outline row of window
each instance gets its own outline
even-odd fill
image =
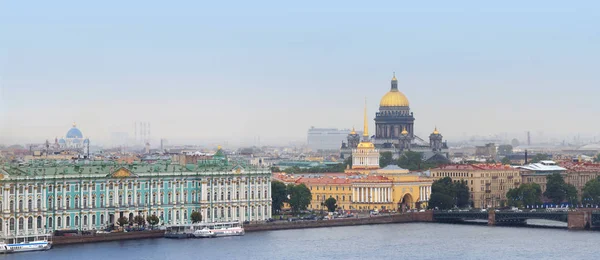
[[[118,186],[122,190],[125,186],[129,189],[133,189],[134,184],[138,190],[143,187],[145,188],[149,188],[150,184],[149,182],[118,182],[120,183],[109,184],[101,183],[98,185],[100,190],[104,190],[106,186],[110,190],[112,190]],[[159,186],[163,189],[167,188],[170,189],[179,189],[190,185],[185,184],[191,183],[191,188],[200,187],[201,185],[201,178],[200,180],[183,183],[178,183],[175,181],[161,181]],[[88,191],[88,185],[85,183],[82,184],[79,183],[75,184],[64,184],[48,185],[48,191],[52,193],[55,187],[57,192],[62,192],[62,187],[65,186],[65,191],[70,192],[72,185],[77,193],[82,186],[83,191]],[[18,192],[23,194],[26,186],[30,193],[33,189],[34,185],[11,185],[9,194],[14,195],[16,190],[16,186],[18,186]],[[251,179],[250,182],[251,185],[263,183],[263,184],[267,184],[267,180],[261,180]],[[216,183],[221,185],[226,183],[230,185],[231,181],[215,181]],[[42,184],[37,184],[36,186],[38,191],[42,191]],[[91,187],[92,192],[96,190],[97,186],[95,182]],[[249,182],[241,182],[237,185],[247,185]],[[156,184],[156,181],[151,183]]]
[[[335,186],[335,190],[338,191],[340,190],[340,186]],[[315,186],[314,187],[316,187],[317,192],[318,191],[320,190],[320,186]],[[322,186],[322,190],[325,191],[326,189],[327,191],[326,186]],[[341,190],[344,191],[346,186],[341,186]],[[333,190],[333,186],[329,186],[329,189],[330,191]],[[313,190],[313,185],[312,187],[311,185],[310,188],[310,190]],[[348,187],[348,190],[352,189],[350,188],[352,187]]]

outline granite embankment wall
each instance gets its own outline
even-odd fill
[[[246,232],[295,229],[328,227],[364,225],[383,224],[398,223],[421,222],[433,222],[433,212],[419,212],[417,213],[398,214],[390,215],[386,215],[367,218],[349,218],[328,220],[312,221],[279,222],[275,222],[262,224],[253,224],[245,225],[244,228]]]
[[[153,230],[151,231],[127,232],[123,232],[103,234],[90,235],[82,236],[59,236],[53,237],[53,245],[58,245],[75,244],[84,243],[103,242],[123,240],[143,239],[150,238],[160,238],[164,237],[164,230]]]

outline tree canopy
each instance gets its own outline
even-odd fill
[[[129,223],[129,219],[126,217],[121,217],[117,219],[117,224],[122,227],[123,226],[128,224]]]
[[[325,200],[324,204],[327,208],[329,212],[334,212],[337,208],[337,202],[335,198],[331,197],[326,200]]]
[[[497,153],[500,155],[508,155],[513,153],[513,146],[511,145],[500,145],[499,144]]]
[[[306,210],[312,199],[312,195],[310,189],[303,184],[295,185],[290,183],[287,187],[287,192],[289,196],[288,202],[294,213],[296,213],[302,210]]]
[[[509,157],[507,156],[505,156],[501,161],[502,164],[506,165],[510,165],[511,163],[511,161]]]
[[[160,221],[160,219],[155,215],[151,215],[146,217],[148,218],[146,219],[149,224],[153,227],[157,225]]]
[[[202,221],[202,217],[201,213],[197,211],[193,211],[190,216],[192,223],[198,223]]]
[[[435,208],[442,209],[449,209],[455,206],[461,208],[469,206],[470,202],[470,196],[468,187],[466,183],[461,181],[454,182],[450,177],[446,177],[435,181],[432,185],[432,191],[429,202],[428,207],[432,209]]]
[[[563,177],[558,173],[554,173],[546,177],[546,190],[543,195],[554,203],[557,204],[564,202],[565,200],[573,204],[577,204],[577,192],[576,188],[572,185],[565,183]]]
[[[146,222],[146,221],[143,216],[139,215],[138,215],[134,217],[134,223],[135,223],[139,226],[144,226]]]
[[[287,189],[285,184],[281,182],[277,181],[272,181],[271,184],[272,207],[272,212],[276,213],[280,211],[283,205],[287,200],[288,199],[287,194]]]
[[[544,154],[540,154],[538,153],[531,158],[530,163],[537,163],[544,160],[548,160],[551,158],[548,155]]]
[[[393,154],[390,152],[381,152],[380,155],[379,164],[381,168],[383,168],[391,164],[395,164],[396,163],[393,158]]]
[[[583,195],[582,199],[585,204],[596,204],[596,205],[600,204],[600,178],[589,180],[582,189]]]
[[[527,183],[521,185],[517,188],[510,189],[506,195],[508,202],[508,206],[517,207],[523,207],[529,205],[536,205],[541,204],[541,196],[542,194],[540,185],[536,183]]]

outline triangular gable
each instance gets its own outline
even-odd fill
[[[109,175],[109,177],[116,178],[123,178],[138,177],[128,169],[124,167],[121,167]]]

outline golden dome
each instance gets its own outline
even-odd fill
[[[354,127],[353,127],[351,132],[349,133],[352,135],[356,135],[356,132]]]
[[[433,132],[434,135],[438,135],[439,134],[439,130],[438,132],[437,128],[436,126]]]
[[[359,149],[373,149],[375,148],[373,143],[369,142],[362,141],[364,142],[360,142],[357,147]]]
[[[404,126],[403,129],[401,133],[403,135],[408,135],[408,132]]]
[[[393,89],[384,95],[380,102],[380,106],[385,107],[409,106],[409,102],[405,95],[401,92],[395,89]]]

